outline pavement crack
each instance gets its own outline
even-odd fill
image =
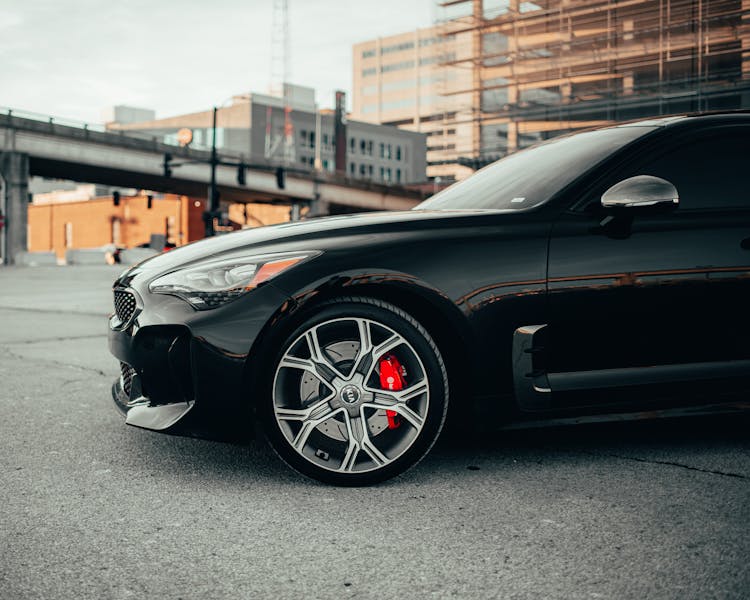
[[[54,314],[73,315],[90,316],[102,318],[105,318],[109,315],[105,312],[82,311],[49,309],[24,307],[4,305],[0,305],[0,310],[7,310],[23,312],[39,313]]]
[[[670,466],[703,473],[726,477],[742,479],[750,479],[750,477],[742,474],[702,468],[671,461],[665,461],[622,455],[607,453],[602,454],[609,457],[643,463]],[[596,456],[601,454],[585,452],[587,454]]]
[[[6,342],[7,345],[25,345],[50,342],[62,342],[74,340],[79,340],[99,338],[106,338],[107,333],[100,333],[96,334],[92,334],[77,336],[65,336],[28,340],[23,340]]]
[[[109,377],[111,374],[106,373],[100,369],[58,361],[50,359],[44,359],[25,356],[21,354],[17,354],[7,347],[3,348],[2,347],[3,353],[15,359],[26,362],[44,365],[49,365],[64,368],[73,369],[95,374],[104,377]]]

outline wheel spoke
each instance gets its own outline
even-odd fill
[[[322,423],[333,417],[345,409],[337,409],[332,411],[328,410],[319,411],[318,416],[311,416],[302,421],[302,426],[292,442],[292,444],[297,451],[301,453],[303,450],[311,433]]]
[[[370,369],[372,358],[372,343],[370,326],[368,320],[356,318],[355,321],[358,329],[359,347],[354,363],[350,372],[350,377],[357,373],[364,375],[364,373]]]
[[[366,390],[372,392],[375,396],[373,401],[382,406],[389,406],[398,403],[404,403],[427,392],[429,388],[426,381],[422,380],[416,384],[399,391],[392,391],[367,387]]]
[[[309,419],[314,419],[327,412],[327,405],[332,396],[330,395],[311,406],[304,409],[276,408],[275,411],[278,418],[282,420],[293,421],[305,421]]]
[[[330,389],[336,376],[336,373],[331,372],[331,367],[325,364],[317,362],[313,360],[287,355],[282,358],[279,368],[283,367],[297,369],[310,373],[323,383]]]
[[[368,353],[372,348],[371,332],[369,322],[363,319],[356,319],[358,329],[360,345],[359,354],[362,355]]]
[[[398,414],[414,426],[417,430],[421,429],[424,423],[424,418],[417,413],[405,403],[393,403],[387,405],[387,409]],[[377,408],[381,409],[386,408],[383,404],[365,403],[363,406],[371,408]]]
[[[347,449],[344,457],[338,470],[350,472],[354,470],[360,452],[366,453],[377,466],[382,466],[391,460],[377,448],[368,435],[368,425],[364,413],[364,406],[360,408],[360,416],[352,418],[347,412],[344,412],[348,439]]]
[[[374,408],[390,410],[397,413],[413,425],[418,431],[424,425],[424,417],[420,415],[412,408],[407,404],[409,400],[420,396],[429,390],[428,383],[424,380],[411,387],[400,391],[389,391],[366,388],[374,394],[372,402],[365,403],[363,406]]]
[[[336,378],[344,379],[344,375],[340,372],[323,351],[320,345],[317,333],[317,326],[309,330],[305,333],[305,337],[310,353],[310,359],[315,365],[320,376],[322,376],[327,383],[331,383]]]
[[[377,364],[378,359],[406,341],[398,334],[392,331],[392,335],[378,346],[372,346],[371,338],[368,334],[369,351],[366,355],[360,352],[355,368],[355,372],[360,372],[365,382],[369,380]],[[359,337],[362,339],[362,332]]]
[[[379,345],[373,349],[373,355],[376,357],[380,357],[392,350],[400,345],[405,342],[404,338],[393,331],[393,335],[387,339]]]

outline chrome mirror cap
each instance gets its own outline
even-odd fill
[[[617,207],[645,207],[659,205],[672,205],[677,206],[679,202],[679,196],[677,190],[673,184],[666,180],[658,177],[647,175],[639,175],[621,181],[610,188],[601,196],[601,205],[608,208]]]

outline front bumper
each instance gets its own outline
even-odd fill
[[[143,428],[174,433],[214,437],[249,437],[254,429],[251,418],[252,384],[247,381],[250,351],[256,339],[268,322],[287,302],[288,298],[269,284],[246,296],[211,311],[195,311],[184,301],[175,297],[151,294],[134,286],[127,288],[138,297],[138,312],[125,324],[114,315],[110,318],[109,350],[121,362],[122,374],[112,385],[112,394],[115,405],[126,417],[126,423]]]

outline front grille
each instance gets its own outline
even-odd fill
[[[119,320],[123,323],[129,322],[136,310],[137,305],[135,296],[132,292],[125,290],[114,290],[114,304],[115,312]]]
[[[122,380],[122,387],[126,395],[130,397],[131,390],[133,377],[136,375],[136,371],[129,365],[125,363],[121,362],[120,364]]]

